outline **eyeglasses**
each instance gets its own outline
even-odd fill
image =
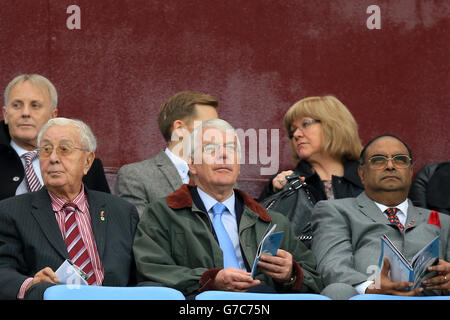
[[[310,120],[306,120],[302,122],[300,127],[294,127],[296,126],[291,127],[289,132],[288,133],[289,138],[291,139],[294,137],[294,133],[299,129],[303,132],[309,128],[312,124],[321,122],[321,120],[311,119]]]
[[[389,160],[391,160],[394,167],[401,169],[409,167],[412,163],[412,159],[407,155],[405,155],[399,154],[401,155],[396,155],[390,158],[387,157],[383,155],[376,155],[369,158],[369,161],[371,168],[376,169],[382,169],[386,168]]]
[[[68,145],[58,145],[56,148],[56,152],[58,156],[62,156],[63,157],[71,155],[75,149],[80,150],[85,152],[89,152],[90,151],[82,148],[81,148]],[[51,156],[55,147],[51,145],[46,145],[39,148],[38,149],[40,158],[47,158]]]
[[[236,153],[237,149],[236,145],[234,143],[232,144],[225,144],[223,145],[215,143],[210,143],[203,145],[203,152],[210,155],[218,153],[221,147],[223,147],[226,151],[228,153],[232,154]]]

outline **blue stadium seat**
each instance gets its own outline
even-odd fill
[[[331,300],[329,297],[317,294],[285,294],[263,293],[234,292],[222,291],[205,291],[205,292],[198,294],[195,299],[198,300]]]
[[[163,287],[118,287],[96,286],[85,286],[63,285],[57,285],[48,288],[44,293],[44,300],[185,300],[184,295],[179,291],[171,288]]]
[[[350,298],[349,300],[450,300],[450,296],[420,296],[412,297],[396,296],[392,295],[372,294],[360,294],[362,295],[357,295]]]

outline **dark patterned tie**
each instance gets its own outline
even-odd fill
[[[404,229],[404,227],[399,220],[397,214],[399,210],[398,208],[389,208],[385,210],[385,212],[388,216],[388,220],[392,223],[398,226],[402,232]]]

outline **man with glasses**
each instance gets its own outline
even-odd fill
[[[322,201],[317,204],[312,214],[314,235],[312,249],[318,260],[318,270],[324,279],[325,285],[336,283],[343,283],[351,286],[355,289],[354,294],[374,293],[410,296],[424,294],[429,294],[431,290],[442,290],[438,293],[450,294],[450,264],[446,262],[450,257],[450,220],[448,216],[417,207],[407,198],[413,175],[413,161],[410,149],[402,140],[392,135],[381,135],[371,140],[361,151],[359,174],[366,190],[356,198]],[[386,234],[409,261],[414,255],[438,235],[440,235],[440,265],[433,267],[438,274],[418,288],[411,290],[407,290],[411,284],[407,282],[392,282],[389,277],[390,262],[386,259],[379,274],[376,269],[379,263],[381,244],[380,238]]]
[[[79,269],[88,285],[123,286],[135,283],[135,266],[132,249],[133,240],[139,217],[135,207],[119,197],[107,193],[91,190],[83,184],[82,178],[89,170],[95,158],[96,140],[89,127],[81,121],[63,118],[53,118],[44,125],[38,135],[39,159],[44,185],[39,191],[27,193],[0,201],[0,299],[42,299],[44,291],[50,286],[61,283],[55,271],[67,260]],[[69,284],[81,284],[69,281]]]
[[[240,145],[235,131],[225,120],[213,119],[204,122],[192,132],[189,167],[195,186],[186,184],[165,198],[157,200],[145,208],[137,229],[134,246],[138,276],[138,280],[156,282],[178,289],[186,295],[191,296],[207,290],[274,292],[321,292],[322,282],[315,270],[315,260],[312,254],[295,235],[289,222],[282,214],[268,211],[243,192],[233,188],[240,172],[239,158],[240,154]],[[275,232],[284,231],[280,247],[275,256],[263,255],[259,261],[259,268],[253,279],[250,273],[257,251],[259,243],[271,227],[277,224]]]

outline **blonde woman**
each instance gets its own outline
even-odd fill
[[[362,147],[358,132],[358,127],[355,119],[343,103],[333,96],[324,96],[322,97],[308,97],[297,102],[288,110],[284,117],[284,125],[289,136],[294,160],[297,164],[293,170],[283,171],[272,177],[262,192],[258,200],[261,201],[284,188],[287,182],[286,176],[294,173],[304,178],[310,192],[313,203],[321,200],[354,197],[360,194],[364,190],[357,171],[359,157]]]

